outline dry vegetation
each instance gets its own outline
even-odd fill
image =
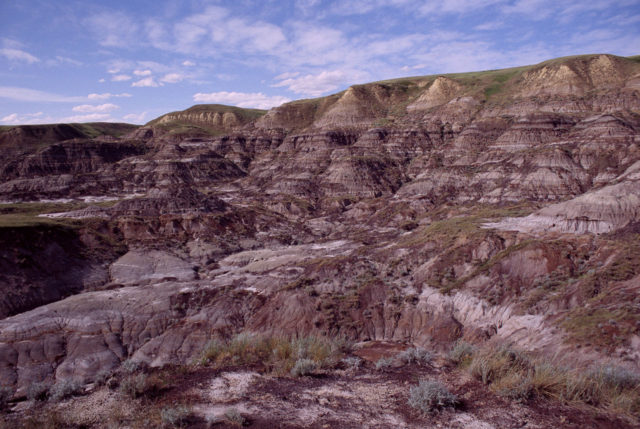
[[[640,417],[640,375],[625,368],[613,366],[594,366],[586,368],[578,368],[547,358],[538,358],[507,346],[475,348],[468,343],[458,342],[450,353],[450,359],[460,366],[467,368],[470,373],[497,394],[510,400],[522,402],[537,399],[544,399],[571,404],[579,404],[596,407],[631,416]]]

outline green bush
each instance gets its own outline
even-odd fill
[[[411,407],[423,413],[430,413],[448,407],[454,407],[458,405],[459,401],[456,395],[452,394],[444,385],[436,381],[421,380],[417,386],[411,387],[408,402]]]

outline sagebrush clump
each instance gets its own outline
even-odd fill
[[[169,407],[161,409],[161,420],[164,427],[169,428],[177,428],[184,427],[188,425],[188,420],[192,412],[185,406],[177,406],[175,407]]]
[[[447,407],[454,407],[458,405],[459,401],[456,395],[452,394],[446,387],[437,381],[421,380],[417,386],[411,387],[408,403],[411,407],[423,413],[431,413]]]
[[[244,426],[246,422],[245,418],[238,410],[234,408],[229,408],[231,409],[226,410],[224,414],[225,420],[229,423],[236,426]]]
[[[305,376],[310,374],[317,369],[317,363],[310,359],[298,359],[295,364],[291,371],[291,375],[295,377]]]
[[[433,357],[431,353],[425,349],[420,347],[413,347],[415,348],[410,348],[398,354],[398,358],[403,362],[407,364],[415,363],[422,364],[426,364],[430,363]]]
[[[55,401],[60,401],[67,398],[80,393],[83,391],[83,384],[76,380],[64,380],[57,383],[52,386],[49,392],[49,396],[50,400]]]
[[[458,340],[454,345],[448,355],[448,358],[455,363],[461,365],[467,363],[473,355],[475,350],[474,346],[467,342],[462,340]]]
[[[40,400],[45,400],[47,397],[49,391],[50,385],[46,383],[42,382],[37,382],[31,384],[28,388],[26,394],[28,399],[33,401]]]
[[[0,411],[4,410],[7,408],[13,394],[13,390],[11,388],[2,386],[1,388],[0,386]]]
[[[376,370],[381,371],[385,371],[391,368],[395,359],[392,357],[387,357],[389,358],[381,358],[377,361],[376,362],[375,366]]]

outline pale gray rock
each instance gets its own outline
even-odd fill
[[[159,281],[165,279],[171,279],[181,281],[195,280],[197,276],[194,265],[164,251],[154,251],[132,250],[120,258],[111,265],[109,270],[112,282],[127,285],[136,285]]]

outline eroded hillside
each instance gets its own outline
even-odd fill
[[[507,344],[541,359],[552,355],[586,371],[596,363],[640,371],[640,63],[636,58],[592,55],[551,60],[534,66],[474,73],[409,78],[358,85],[324,98],[294,101],[266,112],[215,105],[198,106],[168,114],[122,136],[89,136],[47,131],[55,139],[26,141],[22,127],[0,133],[0,178],[1,284],[4,293],[0,324],[0,380],[16,401],[28,396],[32,383],[95,382],[99,374],[115,373],[125,360],[164,369],[197,361],[212,340],[226,341],[240,333],[291,337],[312,335],[346,339],[365,347],[392,344],[400,350],[416,345],[444,357],[457,341],[481,347]],[[449,426],[514,427],[483,411],[481,400],[524,421],[532,414],[531,427],[598,427],[599,422],[611,422],[611,427],[632,427],[640,412],[639,386],[615,393],[626,397],[624,405],[578,399],[587,407],[563,420],[544,420],[556,391],[515,398],[526,405],[510,405],[496,387],[488,400],[477,393],[503,379],[465,378],[443,360],[414,374],[438,377],[466,399],[467,416],[449,414]],[[387,415],[369,419],[377,427],[420,427],[430,420],[406,410],[406,387]],[[241,402],[257,427],[278,420],[244,393],[233,400],[216,398],[218,408],[194,408],[200,419],[225,412],[224,404]],[[318,406],[333,409],[329,401],[357,399],[359,385],[347,386],[344,363],[339,376],[329,370],[330,398]],[[240,362],[234,369],[265,392],[288,389],[286,379],[265,379],[263,369]],[[297,425],[323,425],[350,417],[318,411],[295,419]],[[411,370],[397,365],[380,383],[413,382]],[[357,369],[354,377],[365,387],[376,375]],[[361,347],[356,353],[372,366],[389,351],[368,358]],[[324,389],[316,378],[305,389]],[[220,383],[221,374],[202,371]],[[622,421],[608,413],[623,410]],[[299,392],[291,395],[304,403],[306,397]]]

